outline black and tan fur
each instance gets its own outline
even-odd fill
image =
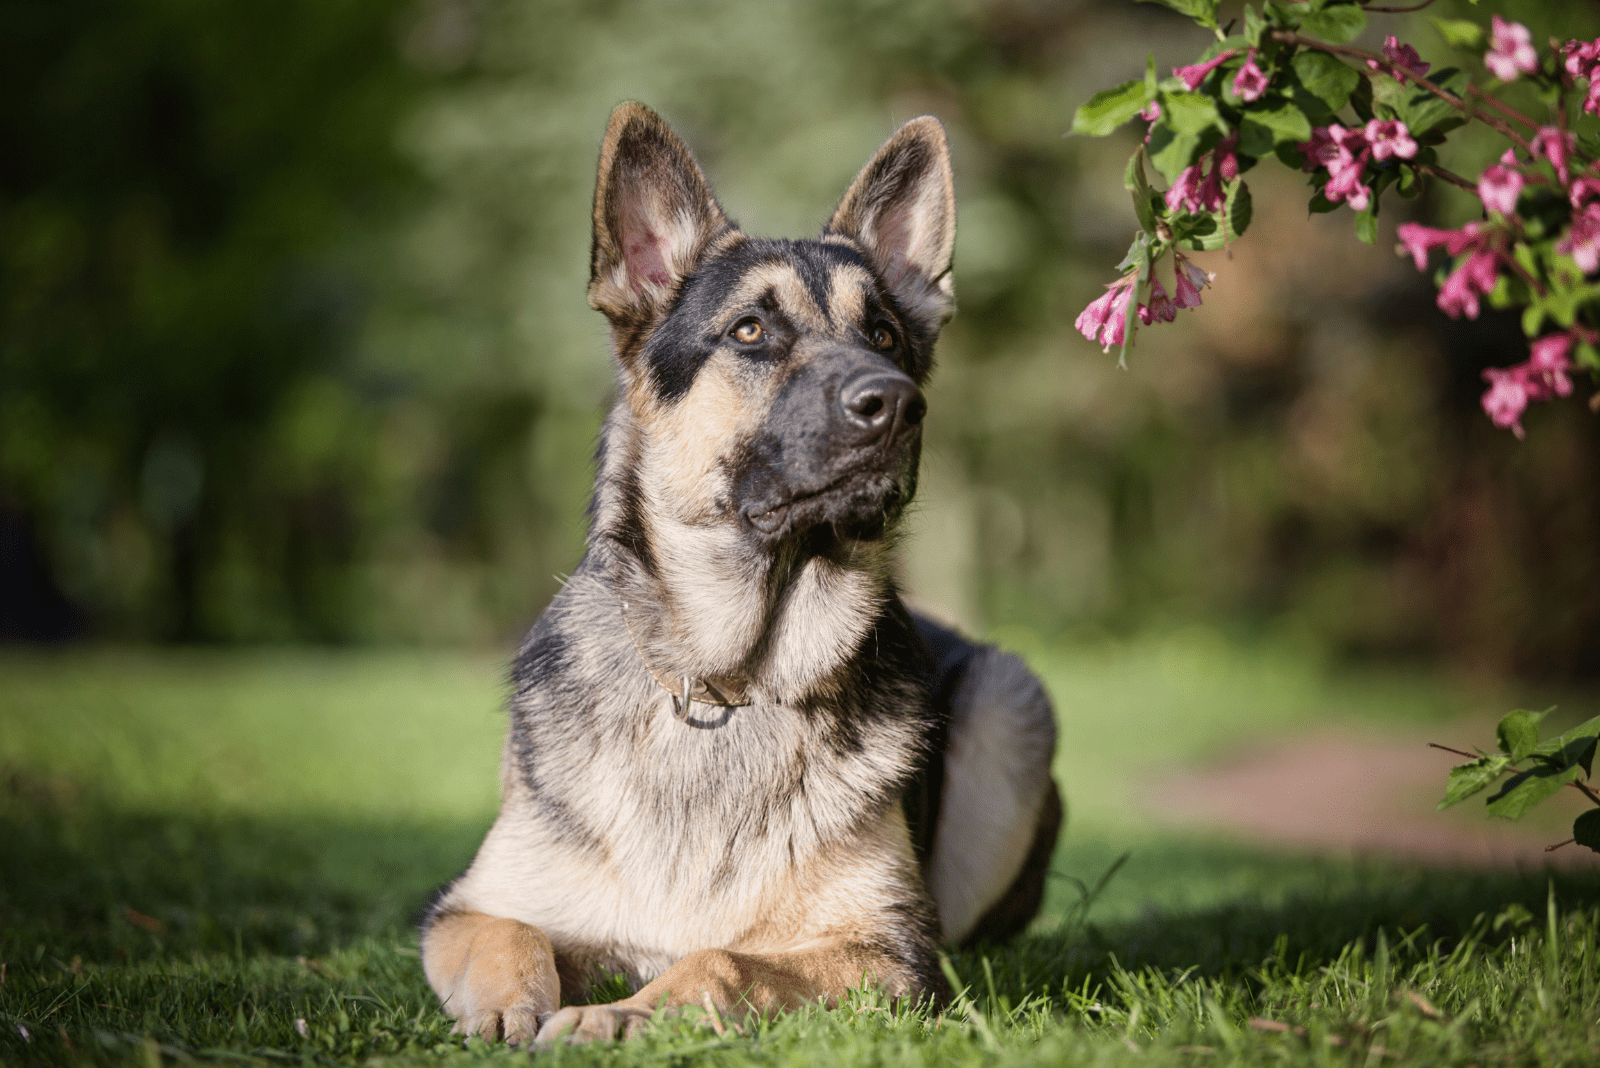
[[[517,1041],[625,1036],[661,1006],[714,1003],[720,1010],[767,1012],[834,999],[865,982],[903,999],[947,996],[936,947],[1017,932],[1036,912],[1061,810],[1049,772],[1055,730],[1047,698],[1020,661],[910,615],[890,576],[897,522],[915,489],[926,381],[938,332],[952,310],[953,186],[944,129],[932,118],[909,122],[866,164],[818,241],[748,238],[726,218],[688,149],[653,111],[630,103],[614,111],[603,145],[596,188],[590,302],[610,319],[620,395],[603,428],[588,554],[528,637],[515,662],[501,812],[473,863],[428,912],[421,941],[425,974],[462,1031]],[[583,1005],[587,985],[620,971],[638,990],[620,1003]],[[697,696],[735,693],[748,704],[692,700],[685,716],[668,689],[688,677]]]

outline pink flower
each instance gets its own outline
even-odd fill
[[[1381,160],[1390,158],[1411,159],[1416,155],[1418,145],[1410,136],[1406,123],[1399,121],[1374,119],[1368,122],[1364,130],[1365,139],[1371,145],[1374,158]]]
[[[1330,166],[1330,178],[1324,187],[1324,194],[1328,200],[1335,203],[1346,202],[1353,210],[1362,211],[1366,209],[1370,201],[1371,189],[1360,181],[1364,172],[1362,167],[1351,165],[1340,169],[1336,174]]]
[[[1397,227],[1397,234],[1405,251],[1411,254],[1419,271],[1426,270],[1429,252],[1436,247],[1443,246],[1451,256],[1458,255],[1470,248],[1479,248],[1486,244],[1487,236],[1478,223],[1468,223],[1459,231],[1441,230],[1407,222]]]
[[[1570,40],[1562,46],[1561,50],[1565,58],[1564,65],[1567,72],[1574,78],[1592,78],[1597,67],[1600,67],[1600,40],[1589,42],[1581,42],[1577,40]]]
[[[1161,114],[1161,106],[1159,102],[1152,100],[1138,113],[1138,117],[1148,122],[1153,122],[1159,118]]]
[[[1495,165],[1487,170],[1480,179],[1477,188],[1478,195],[1487,210],[1506,215],[1514,215],[1519,195],[1526,181],[1521,173],[1501,165]]]
[[[1175,251],[1175,305],[1179,308],[1193,308],[1201,305],[1201,290],[1209,285],[1216,278],[1213,273],[1205,271],[1185,258],[1182,254]]]
[[[1556,127],[1547,126],[1540,129],[1530,143],[1535,158],[1542,156],[1548,159],[1554,167],[1561,182],[1565,185],[1569,180],[1568,160],[1576,145],[1576,136],[1570,132],[1565,134]]]
[[[1227,198],[1222,184],[1238,177],[1237,134],[1220,141],[1209,155],[1183,171],[1165,194],[1165,201],[1170,211],[1184,211],[1194,213],[1213,213],[1223,209]],[[1209,172],[1204,168],[1209,161]]]
[[[1329,127],[1315,127],[1310,141],[1301,143],[1297,146],[1305,157],[1305,161],[1302,170],[1308,172],[1327,166],[1340,155],[1340,147],[1330,134]]]
[[[1142,323],[1149,326],[1154,322],[1171,322],[1175,320],[1177,309],[1158,279],[1152,278],[1150,301],[1148,305],[1141,304],[1137,312]]]
[[[1588,89],[1582,108],[1585,113],[1594,114],[1600,114],[1600,78],[1593,78]]]
[[[1109,349],[1112,345],[1121,343],[1125,336],[1127,308],[1138,273],[1131,273],[1106,287],[1107,292],[1087,306],[1075,321],[1075,327],[1087,338]]]
[[[1202,160],[1182,171],[1165,194],[1165,201],[1170,211],[1198,211],[1211,209],[1203,209],[1198,200],[1198,193],[1202,178]]]
[[[1496,426],[1511,429],[1519,439],[1525,436],[1520,420],[1528,404],[1571,394],[1574,388],[1568,373],[1572,368],[1570,353],[1576,339],[1573,333],[1569,331],[1544,336],[1530,343],[1530,358],[1524,363],[1508,368],[1488,368],[1482,374],[1491,385],[1481,399],[1482,406]]]
[[[1409,136],[1403,123],[1394,122],[1382,123],[1375,121],[1366,128],[1348,130],[1338,124],[1313,129],[1313,139],[1298,146],[1307,158],[1306,170],[1315,170],[1313,163],[1326,166],[1330,176],[1322,191],[1328,200],[1335,203],[1346,202],[1356,211],[1364,210],[1370,202],[1371,189],[1362,182],[1366,165],[1375,152],[1368,140],[1368,130],[1376,127],[1383,136],[1386,155],[1399,155],[1409,149],[1409,155],[1415,155],[1416,144]]]
[[[1541,337],[1530,344],[1531,356],[1525,365],[1529,384],[1536,384],[1541,387],[1542,396],[1535,396],[1530,389],[1530,399],[1543,400],[1550,396],[1569,396],[1572,392],[1573,386],[1568,373],[1572,367],[1569,355],[1575,340],[1571,332],[1562,332]]]
[[[1530,399],[1524,377],[1519,368],[1506,369],[1487,368],[1482,375],[1491,385],[1481,398],[1481,405],[1495,426],[1504,429],[1511,429],[1519,440],[1526,436],[1520,421]]]
[[[1238,50],[1229,50],[1208,61],[1198,64],[1173,68],[1173,74],[1178,77],[1189,91],[1196,91],[1205,78],[1219,65],[1238,54]]]
[[[1556,252],[1570,255],[1585,274],[1591,274],[1600,268],[1600,203],[1589,203],[1580,214],[1575,214],[1568,235],[1556,245]]]
[[[1417,52],[1410,45],[1400,43],[1395,35],[1388,35],[1382,49],[1383,55],[1394,65],[1419,77],[1425,75],[1430,68],[1430,64],[1421,61]],[[1405,73],[1397,70],[1392,75],[1403,84],[1406,80]],[[1367,64],[1373,70],[1381,69],[1380,63],[1368,59]]]
[[[1524,73],[1530,73],[1537,69],[1537,54],[1531,42],[1531,34],[1525,26],[1519,23],[1507,23],[1495,14],[1492,18],[1492,33],[1491,48],[1483,57],[1484,64],[1496,77],[1506,82],[1514,81]]]
[[[1600,197],[1600,179],[1586,176],[1582,176],[1574,180],[1569,189],[1569,200],[1574,210],[1583,207],[1586,202],[1595,197]]]
[[[1464,315],[1470,319],[1477,319],[1480,309],[1478,294],[1487,294],[1493,290],[1497,278],[1496,255],[1491,251],[1480,249],[1475,251],[1448,277],[1437,298],[1439,308],[1454,319]]]
[[[1252,49],[1245,63],[1236,74],[1233,84],[1233,92],[1244,102],[1253,102],[1261,97],[1269,85],[1269,80],[1265,74],[1255,63],[1255,53]]]

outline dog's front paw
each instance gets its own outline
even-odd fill
[[[652,1014],[651,1009],[619,1003],[565,1007],[550,1015],[539,1029],[534,1043],[544,1047],[562,1041],[575,1044],[598,1040],[605,1041],[630,1038],[648,1023]]]
[[[490,1042],[502,1040],[511,1045],[522,1045],[535,1041],[540,1028],[540,1016],[549,1014],[540,1012],[536,1005],[513,1005],[502,1008],[471,1013],[458,1018],[452,1029],[454,1033],[470,1036],[477,1035]]]

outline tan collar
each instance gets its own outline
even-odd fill
[[[739,707],[751,704],[746,681],[728,676],[695,677],[691,676],[668,676],[657,670],[644,653],[630,619],[628,602],[618,594],[622,618],[641,662],[651,676],[673,699],[675,713],[680,720],[688,720],[694,703],[724,707]]]

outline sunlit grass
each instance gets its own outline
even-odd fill
[[[431,890],[465,865],[495,810],[502,713],[501,661],[440,653],[78,651],[0,656],[0,962],[0,1062],[18,1064],[202,1059],[321,1063],[509,1059],[523,1055],[453,1039],[417,966],[412,921]],[[1030,935],[1004,948],[955,955],[953,965],[970,995],[940,1019],[863,999],[838,1011],[805,1013],[720,1036],[693,1012],[626,1048],[565,1051],[560,1060],[750,1064],[1284,1063],[1588,1064],[1600,1056],[1593,960],[1600,886],[1592,876],[1424,871],[1399,865],[1282,856],[1177,837],[1152,826],[1127,801],[1143,770],[1205,755],[1258,731],[1288,731],[1334,719],[1434,721],[1484,696],[1417,675],[1328,678],[1290,655],[1245,651],[1193,634],[1089,651],[1052,649],[1010,634],[1050,683],[1062,721],[1061,776],[1073,811],[1044,916]],[[1067,923],[1079,879],[1091,884],[1124,852],[1132,852],[1083,923]]]

